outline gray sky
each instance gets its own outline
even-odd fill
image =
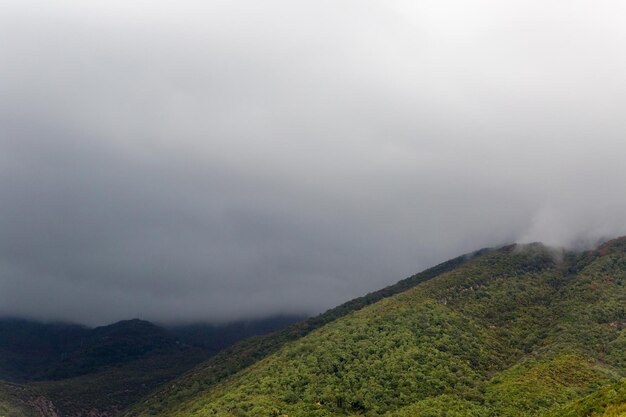
[[[0,313],[99,324],[132,317],[156,320],[227,320],[284,312],[317,312],[391,283],[448,258],[486,246],[529,240],[569,246],[626,234],[626,30],[624,1],[390,0],[232,1],[4,0],[0,10]]]

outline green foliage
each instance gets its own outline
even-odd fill
[[[626,416],[626,379],[623,379],[616,383],[602,388],[583,398],[572,402],[555,411],[547,417],[620,417]]]
[[[564,403],[587,392],[593,388],[611,381],[611,373],[610,369],[604,369],[580,354],[562,354],[549,359],[543,359],[529,358],[518,364],[498,374],[488,385],[485,396],[486,404],[499,415],[508,416],[533,416],[540,415],[558,404]]]
[[[394,303],[379,302],[375,317],[370,317],[371,311],[363,310],[311,334],[311,336],[289,345],[275,355],[242,373],[233,385],[226,383],[210,408],[232,411],[232,404],[238,404],[237,409],[248,413],[247,404],[256,404],[248,399],[248,393],[274,399],[273,406],[288,414],[303,412],[302,405],[315,404],[327,411],[342,413],[383,413],[425,398],[451,392],[473,393],[475,380],[486,377],[493,366],[489,338],[475,323],[431,300],[419,304],[400,308]],[[205,406],[199,414],[210,412]],[[280,397],[272,397],[279,392]],[[317,340],[313,345],[310,339]]]
[[[451,271],[490,250],[483,249],[472,254],[461,256],[450,260],[405,279],[393,285],[352,300],[317,316],[270,335],[255,337],[242,341],[212,357],[196,368],[192,374],[186,375],[177,380],[175,384],[171,384],[156,392],[143,402],[127,411],[127,415],[131,416],[140,415],[166,415],[170,409],[176,408],[188,401],[192,401],[197,397],[202,395],[215,384],[275,352],[288,343],[303,337],[315,330],[342,317],[386,298],[405,291],[442,274]]]
[[[427,277],[403,283],[398,292],[390,291],[330,311],[324,316],[271,337],[249,340],[204,365],[134,409],[130,415],[193,416],[348,416],[352,415],[425,416],[540,416],[554,411],[626,374],[624,350],[626,260],[623,241],[616,241],[601,247],[598,251],[579,254],[556,252],[538,244],[506,247],[496,251],[486,251]]]
[[[487,417],[491,415],[489,409],[482,404],[447,394],[439,396],[427,398],[393,412],[386,414],[387,417]]]

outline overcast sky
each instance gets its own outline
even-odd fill
[[[439,262],[482,247],[532,241],[569,246],[626,234],[626,3],[622,1],[504,0],[316,0],[252,1],[3,0],[0,11],[0,314],[101,324],[133,317],[162,321],[229,320],[286,312],[315,313],[389,284]]]

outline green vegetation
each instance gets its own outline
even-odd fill
[[[300,323],[292,325],[284,330],[269,335],[254,337],[240,342],[210,358],[191,372],[177,380],[175,384],[167,386],[157,391],[148,399],[129,411],[129,415],[135,415],[143,413],[145,408],[150,408],[150,415],[165,415],[168,410],[176,407],[180,404],[203,395],[210,387],[219,382],[275,352],[288,343],[301,338],[315,330],[335,320],[386,298],[405,291],[442,274],[453,270],[490,250],[482,249],[474,253],[457,257],[402,280],[395,284],[347,302],[324,313]]]
[[[626,375],[625,359],[626,295],[626,239],[606,243],[599,250],[580,254],[556,252],[539,245],[511,246],[495,251],[486,251],[425,277],[404,283],[401,290],[367,298],[275,335],[248,340],[215,357],[133,408],[128,416],[342,416],[512,416],[516,417],[558,415],[558,410],[581,409],[578,400],[591,394],[586,401],[604,404],[601,412],[619,416],[625,402],[604,389]]]
[[[598,250],[577,254],[551,250],[538,244],[487,250],[455,259],[270,335],[253,337],[231,347],[194,367],[207,352],[178,343],[149,323],[133,321],[100,330],[76,347],[75,334],[83,335],[84,328],[52,329],[51,357],[71,345],[73,353],[62,358],[66,368],[53,361],[42,371],[47,375],[68,373],[69,378],[33,382],[23,385],[0,383],[0,416],[15,417],[97,415],[140,417],[156,416],[171,417],[208,416],[234,417],[313,416],[460,417],[605,417],[626,416],[626,238],[603,244]],[[24,375],[31,364],[4,359],[4,364],[14,375]],[[20,337],[14,337],[0,347],[13,355],[20,354]],[[203,329],[189,328],[180,333],[201,338]]]
[[[616,383],[602,388],[583,398],[570,403],[563,407],[557,410],[548,417],[622,417],[626,416],[626,379],[623,379]]]

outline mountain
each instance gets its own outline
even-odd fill
[[[506,246],[496,250],[485,250],[454,260],[269,336],[246,340],[217,355],[126,411],[125,416],[348,416],[352,415],[421,416],[557,416],[624,415],[624,378],[626,374],[626,237],[605,243],[596,250],[579,253],[551,249],[540,244]]]
[[[124,363],[147,356],[174,352],[184,349],[176,337],[165,330],[149,322],[140,320],[128,320],[92,329],[78,325],[62,323],[42,323],[16,319],[0,319],[0,350],[2,357],[0,364],[0,378],[16,382],[39,380],[61,379],[91,373],[103,367]]]
[[[0,416],[14,416],[19,417],[42,416],[46,417],[113,416],[163,384],[178,376],[222,349],[243,338],[280,329],[303,318],[299,316],[279,316],[217,325],[200,323],[165,327],[138,319],[121,321],[110,325],[93,328],[67,323],[44,323],[12,318],[0,319],[0,380],[12,382],[0,382]]]
[[[0,324],[0,351],[20,360],[0,360],[0,371],[26,383],[0,383],[0,416],[15,417],[272,416],[463,416],[486,417],[626,416],[626,237],[605,243],[596,250],[576,253],[549,248],[539,244],[506,246],[498,249],[485,249],[449,261],[272,334],[251,337],[213,355],[221,331],[222,342],[287,324],[281,317],[257,327],[243,322],[225,326],[195,325],[166,328],[136,319],[94,329],[57,324],[48,327],[30,323]]]
[[[0,381],[0,416],[13,417],[77,417],[81,416],[100,417],[109,417],[115,415],[147,394],[193,367],[196,364],[207,358],[206,354],[199,350],[189,350],[175,354],[155,355],[108,367],[88,374],[57,380],[43,380],[19,384]]]
[[[74,351],[66,354],[62,360],[47,370],[45,377],[39,379],[50,379],[57,380],[92,373],[104,367],[127,363],[141,358],[158,355],[173,354],[189,350],[187,346],[181,345],[180,341],[163,329],[149,322],[135,319],[118,322],[107,326],[98,327],[90,331],[81,341],[80,347]]]
[[[47,369],[63,359],[64,355],[80,348],[81,341],[88,335],[90,329],[79,325],[63,323],[45,323],[13,318],[0,319],[0,379],[15,381],[23,381],[35,379],[43,376]]]
[[[262,319],[237,321],[225,324],[195,323],[183,325],[171,326],[167,328],[171,333],[187,344],[198,347],[212,353],[216,353],[232,345],[239,340],[261,335],[268,334],[287,327],[292,324],[305,320],[307,317],[303,315],[279,315]]]
[[[421,283],[453,270],[491,250],[486,248],[475,252],[457,257],[425,270],[385,288],[347,302],[308,320],[292,325],[281,331],[266,335],[247,339],[240,342],[212,357],[194,369],[194,372],[187,374],[162,390],[157,391],[138,406],[133,408],[128,412],[131,416],[144,414],[153,415],[164,415],[167,411],[204,394],[209,387],[264,358],[289,343],[305,336],[315,330],[339,318],[347,315],[386,298],[400,293],[416,286]]]

